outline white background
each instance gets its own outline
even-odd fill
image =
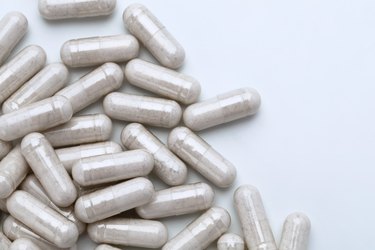
[[[202,137],[238,167],[238,179],[231,189],[216,190],[215,203],[228,209],[232,216],[232,224],[230,231],[241,234],[232,199],[235,188],[242,184],[252,184],[259,188],[277,241],[279,241],[283,220],[290,212],[301,211],[309,215],[312,222],[312,230],[309,250],[375,250],[374,232],[375,216],[374,188],[375,108],[375,37],[374,33],[375,15],[375,2],[370,0],[343,1],[327,0],[296,1],[291,0],[235,1],[194,1],[142,1],[167,27],[184,46],[188,58],[180,71],[195,77],[201,82],[202,88],[201,100],[237,88],[250,86],[258,89],[262,97],[262,107],[256,116],[200,132]],[[42,19],[38,12],[36,0],[0,0],[0,16],[11,10],[22,11],[29,20],[29,28],[26,38],[17,46],[16,51],[29,44],[38,44],[46,50],[49,62],[60,61],[59,50],[65,40],[82,37],[126,33],[122,20],[122,12],[131,1],[119,1],[114,15],[104,18],[50,22]],[[170,237],[176,234],[199,214],[163,220],[168,226]],[[126,123],[116,122],[112,140],[119,142],[119,133]],[[93,249],[95,245],[86,239],[79,242],[79,249]],[[103,112],[101,103],[87,109],[83,113]],[[70,83],[91,69],[73,71]],[[164,142],[168,131],[163,129],[152,129]],[[134,93],[139,91],[125,83],[121,91]],[[189,174],[189,182],[203,179],[191,170]],[[147,59],[152,58],[143,50],[140,56]],[[157,189],[165,188],[160,182],[156,182]]]

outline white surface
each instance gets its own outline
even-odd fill
[[[232,195],[238,185],[248,183],[259,187],[277,242],[285,217],[291,212],[302,211],[309,215],[312,223],[312,231],[309,250],[374,249],[373,231],[375,204],[373,197],[374,184],[375,110],[375,69],[374,1],[365,0],[349,1],[321,0],[309,1],[277,0],[255,1],[196,1],[141,1],[147,5],[185,47],[187,58],[182,71],[197,78],[202,84],[201,100],[235,88],[250,86],[258,89],[264,99],[260,112],[254,117],[200,132],[201,136],[238,167],[238,178],[234,186],[226,190],[216,190],[215,203],[228,209],[232,216],[231,232],[240,233],[238,220],[233,208]],[[36,0],[0,0],[0,16],[11,10],[19,10],[29,18],[29,29],[26,37],[16,49],[17,51],[29,44],[38,44],[46,50],[49,62],[59,61],[59,47],[68,39],[91,36],[117,34],[126,32],[122,22],[122,12],[131,1],[119,1],[115,12],[111,17],[80,20],[47,22],[38,13]],[[196,214],[163,220],[173,236],[194,218]],[[113,137],[118,143],[120,131],[126,124],[116,121]],[[168,129],[151,129],[165,141]],[[93,249],[93,244],[81,241],[78,249]],[[101,104],[83,111],[89,113],[102,111]],[[203,179],[190,170],[189,182]],[[75,70],[71,78],[75,79],[89,70]],[[125,83],[121,91],[134,92],[137,90]],[[149,58],[149,53],[142,51],[142,58]],[[157,187],[162,188],[162,184],[158,182]]]

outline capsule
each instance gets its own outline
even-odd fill
[[[181,121],[182,112],[181,108],[177,102],[170,100],[159,98],[125,94],[123,93],[115,92],[107,95],[104,100],[103,105],[105,113],[112,118],[129,122],[137,122],[153,126],[168,128],[174,127]]]
[[[241,224],[245,239],[246,244],[249,250],[261,250],[265,249],[270,250],[277,250],[277,249],[272,230],[269,224],[263,204],[259,191],[255,187],[248,185],[243,185],[236,190],[234,194],[234,201],[235,205]]]
[[[70,102],[65,97],[59,96],[48,98],[25,106],[16,111],[0,116],[0,139],[6,141],[11,141],[22,137],[32,132],[41,131],[65,123],[72,117],[73,111]]]
[[[194,131],[198,131],[212,127],[252,115],[256,113],[260,107],[261,101],[260,95],[258,93],[255,89],[247,88],[242,88],[225,93],[204,101],[190,105],[185,110],[183,116],[183,120],[186,126]]]
[[[11,242],[1,231],[0,233],[0,249],[7,250],[11,244]]]
[[[90,224],[87,231],[90,238],[97,243],[107,243],[111,244],[129,246],[147,248],[159,248],[167,242],[168,236],[167,228],[162,223],[158,221],[138,219],[116,218],[111,218],[91,224]]]
[[[107,218],[125,211],[148,203],[152,198],[155,192],[153,185],[149,180],[142,177],[139,177],[134,179],[111,186],[101,189],[80,197],[75,204],[75,214],[82,222],[90,223]]]
[[[108,62],[116,62],[118,63],[127,61],[138,56],[139,52],[139,44],[136,38],[131,35],[116,35],[112,36],[93,37],[70,40],[64,43],[60,51],[61,58],[64,63],[65,64],[70,67],[85,67],[99,65]]]
[[[111,63],[106,63],[81,78],[72,84],[66,87],[55,94],[66,97],[71,103],[73,108],[74,113],[75,113],[95,102],[103,96],[117,89],[122,85],[123,79],[123,73],[121,68],[117,64]]]
[[[28,175],[25,179],[21,184],[20,186],[20,190],[23,190],[27,192],[32,195],[40,201],[46,205],[47,205],[55,210],[71,221],[75,224],[80,234],[84,232],[86,228],[85,224],[78,220],[74,213],[74,208],[75,207],[71,206],[65,208],[61,208],[55,205],[49,197],[39,181],[35,176],[36,175]]]
[[[244,250],[245,248],[245,244],[242,238],[236,234],[230,233],[226,233],[220,237],[217,243],[217,250]]]
[[[7,142],[0,140],[0,160],[4,158],[11,150],[12,148],[12,144],[11,142]]]
[[[6,198],[11,195],[11,194],[18,186],[26,176],[29,170],[29,167],[21,152],[21,148],[18,144],[0,163],[0,198],[2,199]]]
[[[140,59],[134,59],[127,63],[124,70],[127,80],[133,85],[157,94],[180,102],[184,104],[190,104],[196,102],[199,97],[201,89],[200,84],[197,80],[190,76],[178,72]]]
[[[10,245],[9,250],[42,250],[39,246],[34,243],[34,242],[27,238],[20,238],[16,240]]]
[[[142,206],[137,207],[136,210],[138,214],[141,217],[145,219],[150,219],[161,218],[186,214],[193,213],[199,211],[205,210],[211,207],[214,199],[214,192],[210,186],[204,183],[196,183],[194,184],[184,185],[162,190],[156,192],[152,200],[148,203]]]
[[[0,21],[0,65],[4,63],[9,56],[11,52],[19,42],[23,38],[27,31],[28,23],[27,19],[22,13],[18,12],[8,12]]]
[[[281,239],[279,246],[279,250],[307,250],[308,244],[308,240],[311,226],[309,218],[305,215],[301,213],[294,213],[289,215],[286,219],[284,223]]]
[[[171,131],[168,137],[168,145],[169,149],[215,185],[222,188],[229,187],[234,181],[236,177],[236,169],[232,163],[231,163],[215,150],[205,141],[186,127],[177,127]]]
[[[95,114],[93,115],[88,115],[73,117],[66,123],[43,132],[44,135],[53,147],[59,147],[75,145],[104,141],[110,138],[112,131],[112,122],[106,115],[102,114]]]
[[[181,185],[186,181],[187,175],[187,169],[184,163],[177,157],[157,138],[142,125],[137,123],[133,123],[126,126],[123,130],[121,135],[121,139],[122,143],[126,148],[134,150],[135,149],[144,149],[153,155],[155,163],[154,164],[154,173],[164,182],[169,185],[174,186]]]
[[[95,249],[96,250],[120,250],[122,249],[118,248],[105,244],[100,244],[102,245],[98,245]]]
[[[47,139],[41,133],[32,133],[23,138],[21,145],[22,153],[28,163],[50,198],[57,206],[66,207],[72,204],[77,197],[77,192],[72,180]]]
[[[19,109],[19,108],[31,103],[33,103],[42,100],[51,96],[64,86],[67,83],[69,74],[67,68],[63,64],[59,63],[51,63],[46,66],[27,82],[21,87],[11,96],[3,103],[2,109],[3,113],[9,113]]]
[[[163,66],[174,69],[178,68],[182,65],[185,58],[185,52],[182,46],[177,41],[168,31],[162,23],[144,6],[140,4],[132,4],[126,8],[123,14],[123,20],[129,32],[139,39],[151,53]]]
[[[77,18],[81,18],[99,16],[106,16],[111,14],[114,10],[116,6],[116,0],[79,0],[81,1],[73,0],[66,0],[62,1],[58,0],[39,0],[38,5],[39,11],[43,18],[50,20],[70,19]]]
[[[231,223],[231,219],[229,213],[225,209],[218,207],[212,207],[190,224],[183,230],[165,244],[162,250],[173,250],[177,249],[182,250],[192,250],[190,249],[201,250],[206,249],[209,245],[227,231]]]

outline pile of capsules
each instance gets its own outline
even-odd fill
[[[171,35],[160,21],[145,7],[139,4],[133,4],[124,9],[123,20],[130,35],[82,38],[65,42],[61,48],[62,63],[53,63],[45,66],[46,54],[40,46],[28,45],[11,59],[6,59],[27,31],[28,22],[23,14],[16,12],[7,13],[0,21],[0,98],[3,113],[0,117],[0,208],[4,213],[0,243],[0,249],[43,249],[77,249],[76,243],[80,235],[86,231],[91,239],[98,244],[97,250],[121,249],[114,246],[128,246],[150,248],[198,250],[206,248],[217,240],[218,250],[240,250],[246,247],[250,250],[306,250],[310,228],[309,218],[300,213],[293,213],[286,218],[279,247],[275,242],[258,189],[249,185],[240,186],[234,193],[234,202],[241,224],[245,240],[233,233],[227,233],[232,219],[225,209],[213,206],[214,191],[207,183],[186,184],[188,164],[216,187],[225,188],[231,186],[237,176],[235,167],[193,131],[198,131],[254,114],[260,107],[260,96],[254,89],[244,88],[231,91],[198,103],[200,84],[194,78],[174,70],[182,65],[185,55],[184,49]],[[60,19],[110,15],[116,5],[116,0],[39,0],[39,11],[45,19]],[[174,237],[169,240],[166,226],[156,219],[192,213],[203,213]],[[124,76],[130,84],[157,94],[160,98],[113,92],[123,84]],[[130,122],[122,131],[121,142],[128,151],[124,151],[119,144],[109,141],[112,130],[112,119]],[[66,87],[69,72],[66,68],[97,66],[96,69]],[[72,116],[102,98],[105,114]],[[171,128],[166,146],[143,125]],[[139,42],[156,58],[160,66],[137,58],[140,47]],[[145,177],[152,172],[171,188],[156,191],[151,181]],[[139,218],[125,218],[119,214],[134,208]],[[187,105],[183,113],[180,104]],[[182,118],[184,126],[177,127]],[[126,63],[123,68],[116,63]]]

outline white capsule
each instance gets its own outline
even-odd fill
[[[54,96],[25,106],[13,112],[0,116],[0,140],[10,141],[24,136],[32,132],[41,131],[65,123],[72,117],[73,111],[69,100],[61,96]]]
[[[183,120],[186,126],[195,131],[199,131],[208,128],[222,124],[252,115],[256,113],[260,107],[261,99],[259,94],[255,89],[247,88],[242,88],[225,93],[204,101],[188,106],[184,112],[183,116]]]
[[[71,103],[73,108],[74,113],[79,111],[93,103],[99,99],[103,96],[119,88],[122,84],[124,75],[121,68],[117,64],[111,63],[106,63],[84,76],[72,84],[66,87],[55,94],[66,97]]]
[[[59,247],[70,247],[74,245],[78,238],[79,233],[76,226],[72,222],[28,193],[20,190],[14,192],[7,200],[7,206],[8,210],[12,216],[20,221],[30,228],[31,230],[40,235],[47,240],[55,244]]]
[[[90,223],[107,218],[125,211],[148,203],[152,198],[155,192],[153,185],[149,180],[142,177],[139,177],[134,179],[101,189],[80,197],[75,204],[75,214],[82,222]]]
[[[168,139],[168,145],[169,149],[215,185],[222,188],[229,187],[234,181],[236,177],[236,169],[232,163],[231,163],[215,150],[205,141],[186,127],[177,127],[170,132]]]
[[[183,230],[165,244],[162,250],[192,250],[190,249],[201,250],[206,249],[208,246],[225,232],[227,231],[231,223],[231,219],[229,213],[225,209],[218,207],[212,207],[199,217],[190,224]]]
[[[177,41],[168,31],[162,23],[144,6],[140,4],[132,4],[126,8],[123,14],[123,20],[129,32],[139,39],[151,53],[162,65],[173,69],[178,68],[182,65],[185,58],[185,52],[182,46]]]
[[[12,144],[11,142],[7,142],[0,140],[0,160],[4,158],[10,151],[12,148]]]
[[[6,213],[8,213],[8,211],[6,207],[6,199],[0,199],[0,210]]]
[[[263,204],[259,191],[255,187],[248,185],[243,185],[236,190],[234,194],[234,201],[235,205],[241,224],[247,246],[251,250],[277,250],[277,249],[272,230],[269,224]]]
[[[190,104],[195,102],[199,97],[201,89],[199,82],[192,77],[164,67],[139,59],[134,59],[127,63],[124,70],[126,78],[131,84],[168,98],[178,101],[184,104]]]
[[[18,12],[8,12],[0,21],[0,66],[7,59],[11,52],[18,43],[23,37],[27,31],[28,23],[27,19],[22,13]]]
[[[111,218],[91,224],[90,224],[87,231],[90,238],[97,243],[106,243],[118,245],[130,246],[148,248],[159,248],[165,244],[168,238],[168,231],[164,224],[158,221],[137,219],[115,218]]]
[[[180,122],[182,114],[181,108],[177,102],[170,100],[159,98],[126,94],[117,92],[107,94],[103,102],[104,112],[112,118],[129,122],[137,122],[153,126],[171,128],[175,126]]]
[[[57,206],[66,207],[72,204],[77,197],[77,191],[69,175],[50,144],[46,138],[41,133],[32,133],[23,138],[21,145],[21,149],[23,155],[50,198]]]
[[[75,18],[79,18],[110,15],[114,10],[116,6],[116,0],[82,0],[78,1],[74,0],[63,0],[65,1],[57,0],[39,0],[38,8],[40,13],[45,19],[52,20],[68,19]]]
[[[21,152],[20,146],[18,144],[0,163],[0,199],[6,198],[11,195],[11,194],[18,186],[26,176],[29,170],[29,167]]]
[[[121,139],[122,143],[126,148],[131,149],[145,149],[153,155],[155,163],[154,164],[154,173],[164,182],[169,185],[174,186],[183,184],[186,180],[187,176],[187,169],[184,163],[177,157],[157,138],[142,125],[137,123],[133,123],[126,126],[123,130],[121,135]]]
[[[0,249],[5,250],[7,250],[11,244],[11,242],[1,231],[0,234]]]
[[[210,186],[204,183],[194,183],[196,184],[191,184],[174,187],[167,189],[161,190],[156,192],[152,200],[148,203],[142,206],[137,207],[136,210],[138,214],[141,217],[145,219],[152,219],[161,218],[186,214],[193,213],[199,211],[205,210],[211,207],[214,199],[214,192]]]
[[[73,117],[66,123],[43,132],[44,136],[46,137],[53,147],[58,147],[74,145],[104,141],[110,138],[112,131],[112,122],[106,115],[102,114],[96,114],[92,115],[88,115]]]
[[[32,78],[21,87],[11,96],[3,103],[2,109],[3,113],[9,113],[13,111],[17,110],[21,107],[26,105],[32,103],[42,100],[51,96],[64,86],[67,83],[69,74],[67,68],[63,64],[59,63],[53,63],[47,65]]]
[[[289,215],[286,219],[284,223],[281,239],[279,246],[279,250],[307,250],[308,245],[308,241],[311,225],[309,218],[305,215],[301,213],[294,213]]]
[[[245,244],[242,238],[236,234],[230,233],[226,233],[220,237],[217,243],[217,250],[244,250],[245,248]]]
[[[98,245],[95,249],[96,250],[120,250],[122,249],[118,248],[105,244],[100,244],[102,245]]]
[[[16,240],[10,245],[9,250],[42,250],[39,246],[34,243],[34,242],[27,238],[20,238]]]

